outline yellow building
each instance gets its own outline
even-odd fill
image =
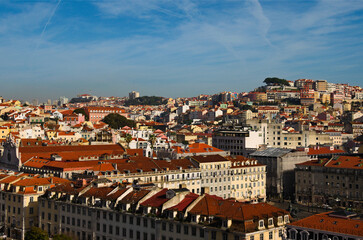
[[[30,230],[32,226],[38,226],[38,197],[44,194],[46,190],[60,183],[68,182],[68,180],[55,177],[44,178],[37,176],[30,176],[27,174],[10,175],[2,174],[0,176],[0,207],[1,211],[0,224],[4,229],[4,233],[9,237],[16,239],[24,239],[26,231]]]

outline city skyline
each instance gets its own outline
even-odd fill
[[[188,97],[231,90],[239,92],[249,91],[261,85],[266,77],[279,77],[291,80],[302,78],[325,79],[334,83],[338,82],[361,85],[363,51],[362,34],[363,1],[299,1],[287,4],[283,1],[252,1],[204,2],[185,1],[177,3],[170,1],[74,1],[59,0],[50,2],[34,1],[28,3],[21,1],[1,1],[0,42],[2,55],[0,59],[1,67],[0,80],[2,87],[1,95],[6,98],[14,97],[30,101],[39,96],[54,99],[64,95],[68,97],[75,96],[79,93],[91,93],[98,96],[125,96],[133,90],[140,91],[144,95],[152,95],[170,97]]]

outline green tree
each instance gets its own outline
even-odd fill
[[[111,128],[115,129],[119,129],[125,126],[134,127],[136,127],[136,125],[135,121],[127,119],[127,118],[116,113],[111,113],[107,115],[102,121],[109,125]]]
[[[75,109],[73,112],[73,113],[78,114],[80,113],[85,116],[85,120],[88,121],[89,120],[89,116],[86,112],[85,109],[81,108],[77,108],[79,109]]]
[[[4,113],[4,114],[0,116],[0,119],[1,117],[4,121],[8,121],[9,120],[8,113]]]
[[[276,84],[281,85],[289,86],[289,82],[285,79],[283,79],[275,77],[270,77],[266,78],[263,82],[267,84],[268,85]]]
[[[151,145],[152,149],[154,149],[154,145],[156,141],[156,136],[153,134],[152,133],[149,137],[149,141]]]
[[[132,140],[132,138],[131,134],[127,133],[125,137],[125,140],[127,144],[127,147],[129,147],[129,144]]]
[[[25,240],[48,240],[49,238],[47,232],[46,232],[41,229],[37,227],[32,227],[31,230],[26,232],[25,236]]]
[[[58,234],[53,236],[53,240],[72,240],[72,238],[64,234]]]

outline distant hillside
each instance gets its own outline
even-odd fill
[[[144,96],[134,99],[130,99],[126,101],[125,101],[124,105],[126,106],[133,105],[162,105],[167,103],[167,99],[166,101],[163,97],[151,96]]]

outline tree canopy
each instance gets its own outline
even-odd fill
[[[73,111],[73,113],[78,114],[80,113],[85,116],[85,120],[88,121],[89,119],[89,117],[85,110],[86,109],[80,108],[76,109]]]
[[[283,79],[275,77],[269,77],[265,79],[264,82],[265,83],[268,85],[274,85],[272,84],[282,85],[289,86],[289,82],[285,79]]]
[[[25,236],[25,240],[48,240],[49,238],[47,232],[46,232],[41,229],[37,227],[32,227],[31,230],[26,232]]]
[[[107,115],[102,121],[109,125],[110,127],[114,129],[118,129],[123,127],[126,126],[132,127],[136,127],[136,125],[135,121],[127,119],[127,118],[116,113],[111,113]]]
[[[154,96],[142,96],[144,97],[139,97],[134,99],[130,99],[126,101],[125,101],[124,105],[126,106],[133,105],[162,105],[167,103],[167,100],[163,99],[165,98]]]

